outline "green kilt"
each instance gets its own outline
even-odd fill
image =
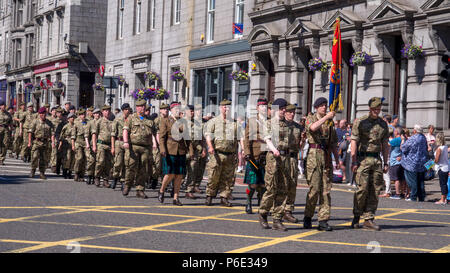
[[[170,174],[181,175],[185,175],[186,173],[186,156],[184,155],[167,155],[166,157],[162,157],[162,171],[163,175]]]
[[[258,165],[258,170],[254,167],[252,163],[248,162],[247,161],[245,172],[244,181],[242,181],[246,184],[253,185],[253,184],[260,185],[264,185],[264,179],[265,171],[264,167],[260,166],[259,165],[259,161],[254,161],[257,167]]]

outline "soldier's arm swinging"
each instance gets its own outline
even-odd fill
[[[351,150],[352,168],[352,172],[354,172],[355,173],[358,167],[357,154],[357,141],[352,139],[351,142]]]
[[[389,162],[389,146],[388,141],[387,139],[382,142],[382,150],[384,166],[383,167],[383,172],[386,173],[388,172],[389,166],[387,162]]]
[[[334,117],[336,112],[332,111],[330,112],[329,112],[323,117],[314,123],[310,126],[310,130],[314,132],[318,130],[326,121],[330,119],[331,121]]]
[[[130,148],[129,147],[129,143],[128,130],[124,129],[123,130],[123,137],[124,143],[123,147],[126,149]]]

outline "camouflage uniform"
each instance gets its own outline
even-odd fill
[[[332,147],[335,147],[338,142],[336,132],[334,128],[334,124],[328,120],[322,124],[321,128],[314,132],[310,129],[311,125],[318,121],[320,118],[316,115],[318,114],[308,115],[306,122],[306,134],[310,148],[307,154],[306,171],[306,178],[309,188],[306,200],[305,213],[304,212],[305,218],[312,218],[314,214],[317,201],[319,201],[318,221],[328,221],[330,217],[331,203],[331,198],[330,194],[332,186],[332,182],[333,168],[331,158]]]
[[[84,121],[77,119],[73,128],[71,137],[75,142],[75,157],[74,170],[76,177],[75,181],[80,180],[82,181],[82,179],[84,176],[86,168],[86,151],[85,132],[87,128],[87,124],[86,120]]]
[[[27,110],[25,115],[22,117],[23,127],[23,140],[22,144],[21,155],[27,162],[31,155],[31,150],[28,146],[28,137],[27,133],[34,119],[38,118],[36,113],[33,111],[31,112]]]
[[[75,126],[73,123],[73,125],[68,122],[69,123],[65,124],[61,131],[59,138],[60,142],[62,142],[62,146],[61,147],[62,151],[63,165],[63,170],[68,174],[69,178],[73,169],[75,161],[75,153],[72,149],[72,132]]]
[[[154,149],[152,155],[153,166],[151,175],[153,181],[156,181],[161,177],[162,173],[162,167],[161,156],[160,151],[158,146],[157,149]],[[161,120],[162,118],[160,114],[154,121],[155,126],[155,130],[159,133],[159,129]]]
[[[153,144],[152,141],[152,135],[156,135],[156,130],[153,121],[144,117],[140,117],[138,113],[134,113],[125,121],[123,129],[128,131],[129,149],[125,149],[125,158],[126,166],[125,183],[128,188],[130,188],[135,178],[136,180],[136,190],[142,192],[145,190],[145,183],[150,172],[148,168],[149,164],[149,161],[152,161],[152,157],[151,153]]]
[[[23,120],[26,113],[26,111],[22,111],[20,108],[14,115],[14,118],[20,120],[15,122],[17,122],[17,127],[15,131],[14,138],[14,146],[13,150],[16,155],[16,158],[18,158],[20,154],[22,149],[23,137],[24,132],[27,133],[26,131],[23,131],[21,136],[20,131],[20,124],[22,123],[21,120]]]
[[[124,160],[125,150],[123,147],[123,128],[125,121],[123,114],[121,117],[117,118],[113,121],[112,130],[112,134],[115,138],[115,153],[114,157],[113,178],[116,179],[125,178],[126,169],[125,158]]]
[[[301,136],[303,129],[297,122],[293,121],[287,123],[289,130],[289,141],[290,163],[290,175],[291,179],[289,180],[290,184],[287,184],[287,196],[285,210],[286,214],[292,214],[294,210],[294,206],[295,202],[297,185],[299,171],[298,166],[298,156],[299,156]]]
[[[199,187],[202,181],[204,168],[202,168],[206,162],[206,156],[204,157],[201,156],[203,151],[205,151],[205,140],[202,133],[203,126],[201,122],[197,120],[193,119],[189,122],[190,130],[190,146],[191,153],[188,154],[187,159],[187,164],[186,187],[187,185],[186,193],[194,193],[195,188]],[[191,154],[193,155],[191,158]]]
[[[31,176],[33,176],[35,171],[38,167],[41,174],[41,178],[45,180],[44,174],[47,167],[49,158],[48,151],[48,145],[52,143],[51,139],[55,131],[53,125],[50,121],[46,119],[43,121],[39,118],[34,120],[27,131],[27,136],[30,132],[32,135],[32,139],[34,138],[31,150],[32,157],[31,162],[31,170],[32,168]]]
[[[374,219],[378,204],[378,197],[384,186],[383,175],[383,165],[379,155],[382,150],[382,143],[388,141],[389,135],[388,127],[385,121],[379,117],[373,119],[367,115],[355,120],[352,129],[352,134],[351,139],[357,142],[357,163],[359,164],[355,178],[357,189],[354,195],[354,202],[353,213],[355,217],[360,217],[366,221]]]
[[[88,120],[87,126],[85,132],[85,138],[87,138],[90,146],[90,149],[85,149],[87,163],[86,166],[86,175],[89,176],[89,180],[93,178],[95,173],[96,158],[96,154],[92,149],[92,133],[96,126],[96,125],[100,119],[95,119],[95,118],[89,121]]]
[[[210,155],[209,161],[206,166],[209,177],[206,192],[207,197],[211,198],[216,196],[218,191],[220,191],[220,196],[224,204],[230,205],[227,200],[231,192],[231,188],[234,182],[235,170],[237,166],[237,157],[238,141],[240,140],[242,132],[236,121],[232,120],[226,120],[220,115],[207,122],[207,129],[205,135],[210,137],[215,151],[215,155]]]
[[[262,198],[259,210],[259,215],[267,215],[273,206],[273,218],[274,222],[280,222],[284,215],[284,211],[287,192],[287,185],[292,184],[291,179],[289,144],[289,128],[285,120],[280,120],[277,116],[268,122],[268,128],[264,137],[267,142],[269,138],[280,153],[280,157],[275,157],[272,152],[268,152],[266,156],[265,175],[265,181],[266,191]]]
[[[0,164],[4,165],[3,161],[4,162],[7,152],[7,145],[9,137],[8,135],[12,124],[12,118],[10,114],[10,113],[5,110],[6,111],[0,111]]]
[[[107,183],[110,176],[110,171],[112,167],[113,161],[111,151],[112,121],[108,120],[107,118],[101,117],[95,125],[91,133],[96,134],[97,138],[97,151],[96,158],[95,171],[94,175],[96,179],[103,178],[105,182],[104,186],[108,187],[109,184]],[[98,186],[98,182],[96,181],[96,182]]]

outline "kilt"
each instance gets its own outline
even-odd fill
[[[184,155],[167,155],[166,157],[162,157],[162,171],[163,175],[170,174],[181,175],[185,175],[186,173],[186,156]]]
[[[258,185],[264,185],[264,178],[265,172],[264,167],[259,167],[259,161],[254,160],[256,161],[253,162],[258,166],[258,170],[249,162],[247,162],[246,166],[244,179],[243,183],[251,185],[255,184]]]

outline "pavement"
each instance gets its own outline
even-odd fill
[[[437,196],[439,186],[436,181],[428,181],[426,186],[427,196],[426,202],[411,202],[381,198],[375,222],[382,227],[382,231],[354,230],[349,227],[352,220],[353,193],[354,188],[339,184],[333,184],[331,218],[329,223],[335,230],[331,232],[317,231],[317,213],[313,219],[313,229],[305,230],[302,223],[307,187],[299,180],[294,216],[300,219],[299,224],[285,223],[288,228],[286,232],[261,229],[257,214],[245,214],[246,195],[241,173],[237,175],[236,184],[233,194],[232,207],[222,207],[216,198],[211,207],[204,205],[205,195],[196,200],[180,199],[184,206],[173,206],[168,193],[164,204],[158,203],[156,190],[147,190],[148,199],[137,199],[133,188],[128,197],[123,197],[119,189],[97,188],[82,182],[76,182],[49,174],[47,180],[33,179],[28,178],[29,165],[15,159],[7,158],[4,166],[0,166],[0,253],[7,253],[368,253],[372,252],[391,253],[450,253],[450,205],[444,206],[428,202]],[[202,189],[206,187],[206,181],[202,182]],[[254,200],[254,213],[258,209]],[[269,225],[273,220],[269,217]]]

